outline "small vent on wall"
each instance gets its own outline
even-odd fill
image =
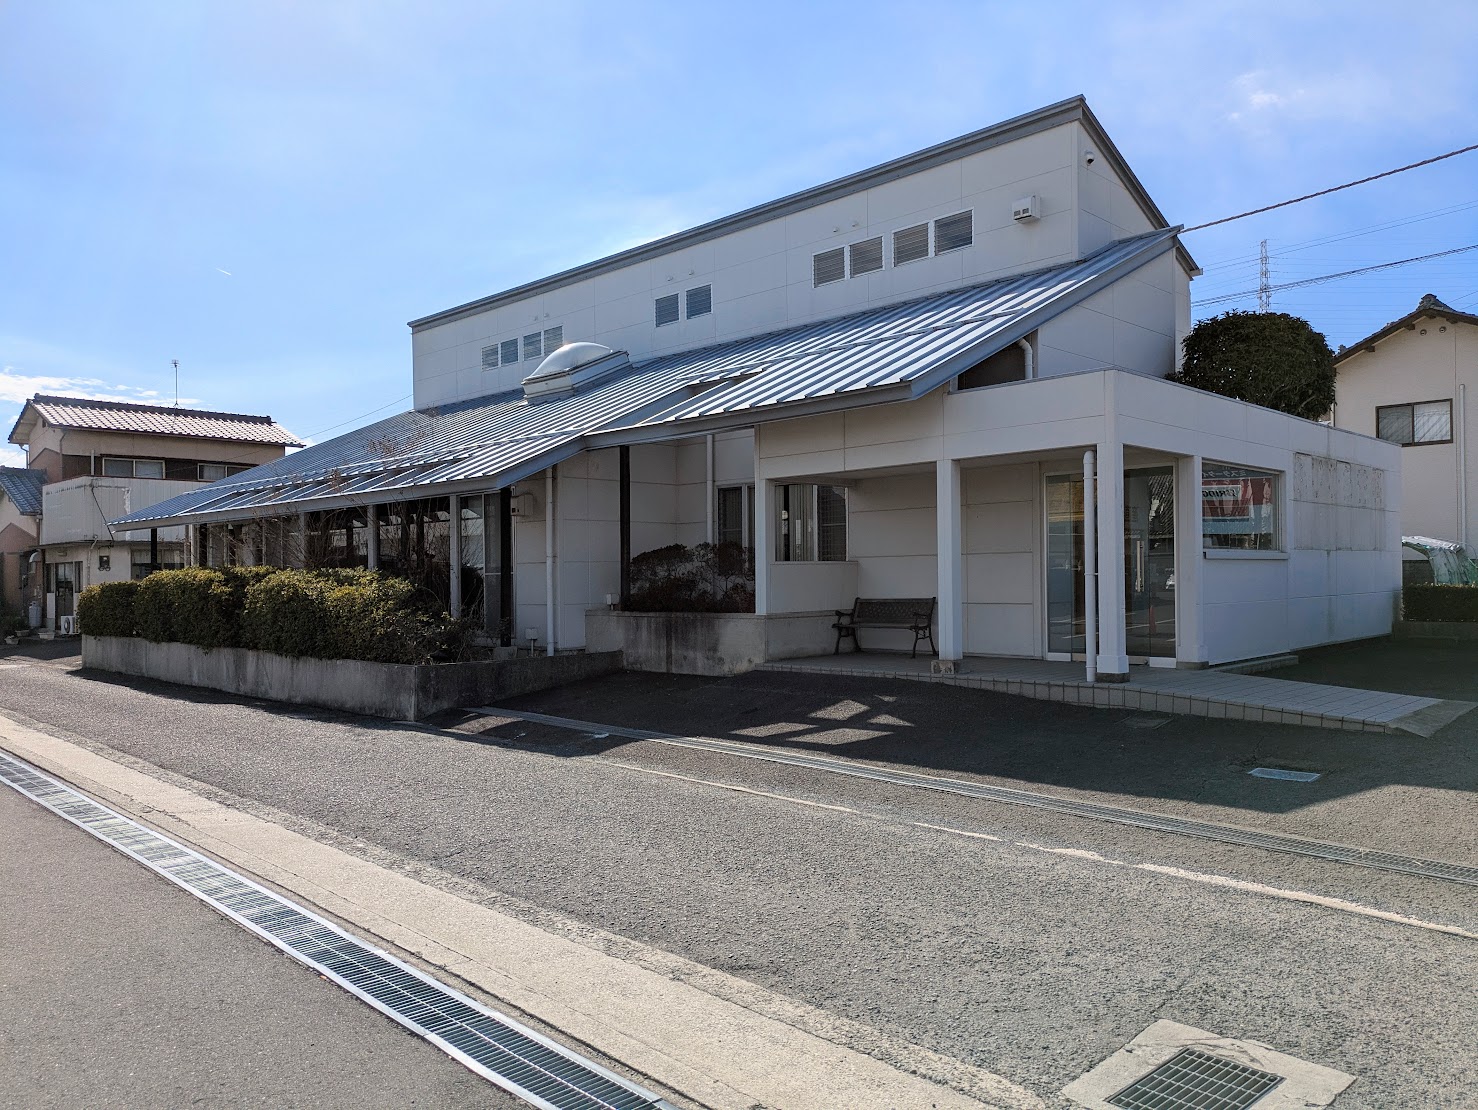
[[[1026,221],[1035,219],[1039,216],[1037,195],[1033,194],[1020,198],[1013,202],[1012,209],[1012,219],[1016,221]]]
[[[518,361],[519,343],[517,339],[504,340],[500,345],[501,364],[510,365]]]
[[[925,223],[893,232],[893,262],[895,266],[927,257],[929,253],[929,225]]]
[[[936,255],[969,246],[973,241],[973,211],[966,211],[937,219],[934,224],[935,250]]]
[[[522,341],[523,347],[523,359],[526,360],[542,358],[542,333],[536,332],[524,336]]]
[[[483,348],[481,354],[482,370],[489,370],[497,368],[499,364],[499,349],[497,343]]]
[[[849,256],[850,272],[852,277],[883,270],[883,238],[879,236],[849,246]]]
[[[556,350],[563,345],[562,325],[547,329],[543,333],[543,351],[546,356]]]
[[[845,252],[842,247],[813,255],[813,285],[817,287],[844,279],[846,275],[845,266]]]
[[[686,291],[686,317],[690,319],[710,313],[712,309],[712,285],[704,285]]]
[[[656,326],[660,327],[679,321],[679,295],[675,293],[657,298],[655,304],[655,318]]]

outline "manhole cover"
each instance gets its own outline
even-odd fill
[[[1250,1106],[1283,1081],[1283,1077],[1253,1068],[1195,1049],[1184,1049],[1165,1063],[1107,1100],[1110,1105],[1128,1110],[1241,1110]]]

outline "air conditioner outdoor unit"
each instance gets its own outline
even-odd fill
[[[64,635],[76,635],[76,617],[73,615],[65,615],[58,618],[59,626],[59,634]]]
[[[1020,198],[1013,202],[1012,209],[1012,219],[1016,221],[1024,221],[1036,219],[1039,215],[1037,196],[1035,194]]]

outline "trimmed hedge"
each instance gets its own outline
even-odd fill
[[[182,642],[206,648],[244,647],[288,656],[419,664],[458,648],[466,629],[463,623],[428,609],[423,595],[409,581],[363,570],[298,571],[266,567],[214,569],[196,568],[157,572],[140,581],[110,583],[87,588],[79,599],[79,622],[85,635],[140,636],[155,642]]]
[[[1478,622],[1478,586],[1447,584],[1411,584],[1403,588],[1403,619],[1409,621],[1455,622]]]
[[[93,635],[133,637],[139,635],[136,617],[136,599],[142,585],[141,581],[122,581],[88,587],[78,596],[77,611],[80,623]]]

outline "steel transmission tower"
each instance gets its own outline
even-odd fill
[[[1260,312],[1269,312],[1271,308],[1271,291],[1268,252],[1268,239],[1262,239],[1260,245],[1260,261],[1258,295],[1258,308]]]

